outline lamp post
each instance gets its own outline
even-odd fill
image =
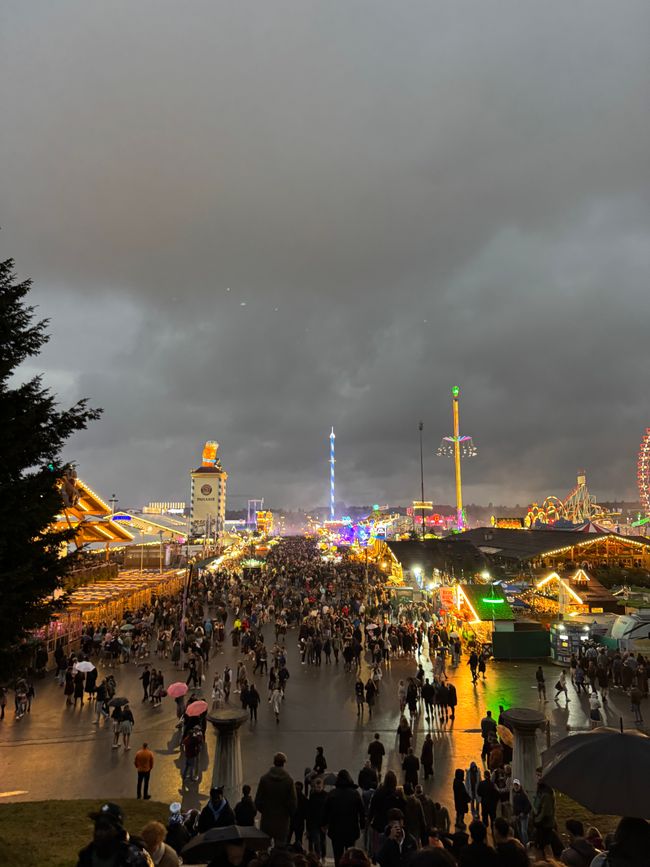
[[[419,433],[420,455],[421,485],[421,500],[422,506],[421,510],[422,530],[421,536],[424,543],[425,537],[425,525],[424,502],[424,486],[423,463],[423,423],[421,420],[418,425]]]

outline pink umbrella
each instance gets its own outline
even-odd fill
[[[185,683],[181,682],[176,682],[171,684],[167,688],[167,694],[175,699],[185,695],[188,691],[188,687]]]
[[[187,716],[193,717],[195,716],[199,716],[208,710],[208,703],[202,700],[197,700],[188,705],[185,712]]]

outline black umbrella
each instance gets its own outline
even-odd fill
[[[129,704],[129,699],[125,697],[115,697],[109,701],[108,706],[111,707],[121,707],[125,705]]]
[[[247,848],[256,850],[261,849],[267,849],[270,843],[270,837],[266,834],[253,826],[246,826],[231,825],[211,829],[206,832],[195,837],[183,848],[182,853],[183,862],[189,864],[205,863],[211,861],[215,856],[222,844],[235,842],[243,842]]]
[[[590,732],[577,734],[564,738],[542,754],[543,769],[542,778],[548,785],[562,792],[595,813],[644,818],[650,817],[650,802],[647,791],[647,782],[650,777],[650,737],[638,731],[622,731],[606,727],[599,727]]]

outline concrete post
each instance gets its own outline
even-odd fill
[[[240,799],[243,780],[239,727],[248,719],[248,714],[232,709],[221,709],[214,712],[206,718],[214,726],[216,737],[216,745],[212,776],[212,786],[224,786],[224,796],[232,807]]]
[[[522,785],[532,802],[533,797],[537,786],[536,769],[539,765],[539,758],[536,739],[536,730],[544,726],[545,718],[539,711],[525,708],[512,708],[504,712],[503,717],[504,723],[513,730],[514,739],[512,769],[512,777],[520,780]]]

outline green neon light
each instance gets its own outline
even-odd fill
[[[483,597],[482,602],[492,604],[502,604],[506,601],[504,599],[488,598],[484,598]]]
[[[459,386],[456,386],[452,387],[452,393],[453,397],[458,397],[459,395],[460,390]]]

